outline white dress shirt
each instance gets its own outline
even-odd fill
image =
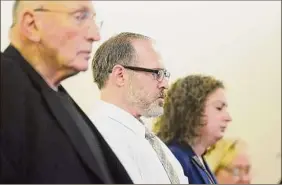
[[[159,160],[155,151],[145,137],[145,126],[133,116],[124,110],[112,104],[99,100],[95,105],[89,117],[115,153],[120,161],[123,165],[131,178],[134,184],[170,184],[170,181],[163,166]],[[188,184],[188,178],[184,174],[182,167],[166,145],[160,140],[162,147],[178,176],[181,184]]]

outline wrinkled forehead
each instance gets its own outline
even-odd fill
[[[163,68],[165,67],[160,53],[157,48],[155,43],[153,41],[149,40],[145,40],[141,39],[143,40],[136,40],[132,41],[133,46],[135,49],[137,56],[138,66],[146,67],[147,68]]]
[[[49,0],[51,1],[43,1],[37,2],[38,4],[44,8],[49,8],[63,10],[70,11],[74,11],[78,9],[85,9],[94,12],[94,7],[92,1],[88,0],[74,1],[53,1]]]

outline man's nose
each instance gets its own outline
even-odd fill
[[[97,41],[99,41],[101,39],[100,34],[100,28],[98,24],[93,21],[94,22],[90,23],[89,24],[86,35],[86,39],[92,42]]]
[[[159,88],[161,88],[168,89],[169,85],[169,79],[168,78],[164,78],[159,84]]]

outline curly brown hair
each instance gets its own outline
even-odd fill
[[[199,75],[189,75],[174,82],[171,87],[168,91],[165,101],[164,108],[164,114],[157,119],[154,125],[153,131],[156,132],[157,136],[167,144],[171,143],[173,141],[184,144],[193,144],[195,138],[199,136],[198,132],[200,128],[204,126],[203,115],[206,101],[208,96],[212,93],[219,88],[224,88],[223,83],[211,76]]]

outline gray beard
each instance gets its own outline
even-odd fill
[[[164,111],[163,107],[162,107],[158,105],[156,105],[156,102],[153,102],[147,109],[143,110],[142,116],[147,117],[145,118],[150,118],[157,117],[162,115]]]
[[[147,103],[141,100],[140,99],[138,94],[135,94],[131,92],[127,94],[130,105],[138,109],[140,115],[147,118],[157,117],[163,114],[164,110],[162,109],[164,108],[159,105],[158,106],[157,100],[156,100],[150,104]]]

